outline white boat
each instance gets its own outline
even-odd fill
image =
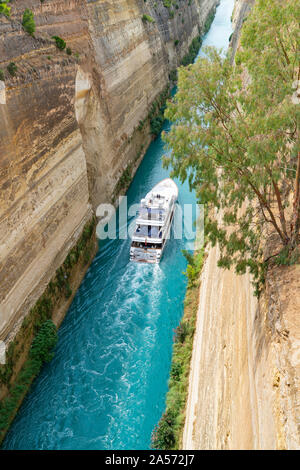
[[[175,209],[175,204],[178,197],[178,190],[177,186],[171,178],[166,178],[159,183],[142,199],[136,221],[136,225],[132,240],[130,251],[130,261],[149,263],[159,263],[164,249],[169,236]]]

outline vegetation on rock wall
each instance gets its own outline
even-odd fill
[[[125,193],[129,187],[133,177],[133,173],[136,166],[136,162],[140,159],[143,153],[144,148],[144,144],[142,144],[133,161],[129,162],[129,163],[123,172],[116,185],[114,189],[113,195],[112,198],[112,203],[114,203],[118,195],[122,194],[120,193]]]
[[[189,50],[188,52],[183,58],[181,62],[182,65],[185,66],[189,65],[189,64],[193,63],[198,54],[200,48],[202,44],[202,39],[201,34],[193,39],[191,45],[189,46]]]
[[[286,249],[289,259],[294,259],[299,241],[300,213],[300,160],[299,137],[300,105],[293,100],[294,84],[299,76],[299,38],[300,4],[291,0],[282,3],[278,0],[258,0],[243,27],[241,39],[242,47],[236,57],[236,66],[231,65],[229,57],[224,57],[215,48],[207,48],[205,57],[201,58],[192,66],[180,69],[178,91],[173,102],[168,105],[166,117],[174,123],[170,132],[163,137],[173,151],[164,163],[173,167],[173,174],[183,181],[188,178],[200,201],[206,205],[206,232],[213,245],[218,241],[221,251],[219,266],[226,268],[235,267],[236,272],[242,274],[249,268],[257,281],[257,294],[264,279],[266,260],[260,243],[262,230],[273,231],[277,236],[279,249],[273,256]],[[222,212],[221,222],[214,217],[214,208]],[[245,78],[248,73],[250,78],[245,87]],[[293,203],[289,204],[289,195],[292,195]]]
[[[147,119],[150,119],[150,130],[153,137],[155,137],[159,135],[162,129],[165,118],[164,115],[166,108],[166,104],[167,100],[170,96],[170,89],[169,84],[164,91],[160,95],[158,99],[153,103],[147,118],[143,121],[140,122],[139,128],[142,129],[144,124]],[[198,54],[200,48],[202,44],[202,36],[200,35],[193,39],[189,47],[189,51],[183,58],[181,62],[183,66],[186,66],[194,61]],[[213,20],[215,15],[216,9],[214,8],[210,13],[206,21],[204,29],[204,34],[208,31]],[[177,79],[177,69],[175,69],[170,72],[169,77],[170,81],[175,83]],[[168,7],[167,5],[164,6]]]
[[[158,136],[160,132],[164,122],[164,112],[166,108],[166,101],[170,96],[170,88],[168,84],[163,91],[159,95],[153,103],[147,116],[142,122],[142,119],[136,129],[139,131],[143,130],[145,126],[150,125],[150,130],[152,137]],[[127,166],[120,177],[114,189],[112,200],[113,203],[119,194],[126,192],[132,180],[134,170],[136,166],[135,164],[140,158],[144,149],[144,145],[142,145],[139,151],[133,161],[129,162]]]
[[[157,100],[153,103],[149,113],[148,118],[150,121],[150,130],[153,137],[157,137],[160,133],[164,122],[164,114],[166,107],[166,102],[170,95],[170,89],[168,84],[165,89],[159,96]]]
[[[216,8],[213,8],[210,12],[207,18],[205,23],[204,28],[200,35],[199,35],[193,39],[191,44],[190,44],[188,53],[183,57],[181,64],[184,66],[186,66],[193,63],[197,56],[199,52],[199,50],[202,44],[202,36],[208,32],[215,16],[216,12]]]
[[[6,356],[6,364],[0,366],[0,389],[5,392],[4,397],[0,402],[0,443],[3,438],[33,380],[39,372],[44,362],[50,361],[52,357],[52,351],[57,341],[56,328],[52,321],[52,316],[58,306],[72,295],[72,290],[70,286],[74,269],[80,265],[86,265],[90,262],[94,248],[94,235],[96,223],[95,216],[85,226],[81,236],[76,244],[70,251],[61,267],[57,270],[55,275],[40,298],[24,319],[21,327],[14,340],[9,344]]]
[[[3,14],[8,17],[10,15],[11,7],[7,4],[11,1],[9,0],[4,0],[0,2],[0,14]]]
[[[18,69],[17,65],[13,62],[10,62],[8,66],[7,65],[7,69],[9,73],[11,76],[15,76]]]
[[[154,23],[155,21],[150,15],[144,14],[143,13],[142,20],[145,24],[147,22],[151,23]]]
[[[58,36],[52,36],[52,39],[54,39],[56,44],[56,47],[61,50],[64,50],[66,47],[66,43],[63,39]]]
[[[23,15],[22,25],[25,31],[29,33],[32,36],[35,31],[36,27],[34,19],[34,15],[32,11],[27,8],[26,9]]]
[[[188,262],[186,274],[188,280],[187,289],[184,306],[184,313],[183,318],[175,332],[172,360],[169,383],[169,387],[166,399],[166,409],[152,435],[152,448],[163,450],[181,449],[181,441],[185,418],[185,410],[188,391],[188,386],[191,356],[192,356],[193,340],[196,322],[199,290],[199,278],[204,262],[204,248],[192,255],[188,252],[184,252]]]
[[[208,32],[213,21],[216,13],[216,10],[217,6],[216,6],[212,8],[212,9],[209,13],[206,19],[203,30],[203,34],[206,34]],[[219,5],[220,2],[219,1],[217,5]]]
[[[129,163],[128,165],[122,174],[115,188],[114,192],[116,196],[115,197],[121,193],[121,191],[125,192],[128,188],[132,180],[133,163]],[[115,199],[116,198],[112,199],[115,200]]]
[[[31,384],[33,379],[39,372],[44,362],[49,362],[52,358],[52,354],[51,352],[57,341],[57,332],[55,326],[51,320],[48,320],[43,323],[34,339],[29,353],[29,357],[23,366],[12,386],[10,387],[8,396],[0,402],[0,443],[5,435],[5,432],[13,419],[18,408],[23,398]]]
[[[170,98],[170,84],[175,84],[177,80],[177,69],[175,69],[170,72],[169,77],[170,82],[157,98],[152,104],[149,112],[146,118],[140,121],[137,130],[142,131],[147,124],[150,124],[150,132],[153,138],[156,138],[161,132],[165,119],[164,112],[165,114],[167,100]],[[134,162],[129,162],[118,181],[115,188],[112,200],[114,202],[119,194],[126,191],[131,183],[134,169]],[[198,53],[202,43],[202,37],[199,35],[193,39],[189,47],[189,51],[182,60],[182,65],[186,66],[194,61]],[[215,15],[216,8],[213,8],[207,18],[204,28],[204,34],[208,31]],[[166,8],[171,8],[173,5],[177,10],[178,6],[176,1],[171,0],[169,1],[163,2]],[[150,22],[154,21],[153,18],[145,14],[142,18],[144,22],[150,21]],[[180,41],[175,41],[175,48]],[[139,152],[137,159],[139,158],[141,152]],[[155,3],[153,7],[157,7]]]

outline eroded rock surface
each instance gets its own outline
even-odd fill
[[[118,180],[128,165],[137,166],[150,141],[149,123],[139,130],[139,123],[146,118],[153,102],[168,84],[170,71],[178,65],[194,37],[200,33],[209,13],[216,4],[217,0],[193,0],[189,3],[179,0],[173,17],[161,0],[155,2],[138,0],[11,0],[11,17],[0,16],[0,68],[6,77],[0,88],[0,318],[0,339],[6,340],[13,337],[22,320],[40,296],[71,248],[79,238],[83,227],[99,203],[110,202]],[[26,7],[33,11],[36,25],[34,37],[24,31],[21,22]],[[66,41],[69,54],[57,48],[51,36],[58,36]],[[10,74],[7,68],[13,63],[17,68],[15,74]],[[155,22],[141,20],[144,14],[151,15]]]

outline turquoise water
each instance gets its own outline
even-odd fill
[[[40,375],[35,381],[20,410],[6,438],[3,448],[8,449],[149,449],[151,434],[164,409],[171,360],[174,331],[182,317],[186,282],[183,273],[187,264],[181,252],[188,240],[170,240],[167,245],[160,266],[134,264],[129,262],[130,239],[101,241],[99,251],[77,293],[59,332],[59,339],[53,361],[44,367]],[[158,182],[170,174],[162,166],[163,144],[159,137],[149,148],[128,191],[128,205],[136,203]],[[231,29],[230,21],[234,0],[222,0],[211,28],[203,44],[227,48]],[[179,204],[195,203],[195,195],[189,191],[188,185],[177,182],[179,187]]]

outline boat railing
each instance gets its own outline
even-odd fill
[[[149,221],[153,220],[154,221],[164,221],[165,217],[165,213],[163,211],[159,211],[154,209],[155,210],[146,211],[148,210],[140,210],[137,215],[137,218],[142,220]]]
[[[139,238],[143,238],[143,239],[147,238],[152,239],[150,238],[161,239],[162,237],[162,230],[153,230],[157,227],[152,227],[152,229],[150,230],[137,230],[133,233],[133,237]]]

